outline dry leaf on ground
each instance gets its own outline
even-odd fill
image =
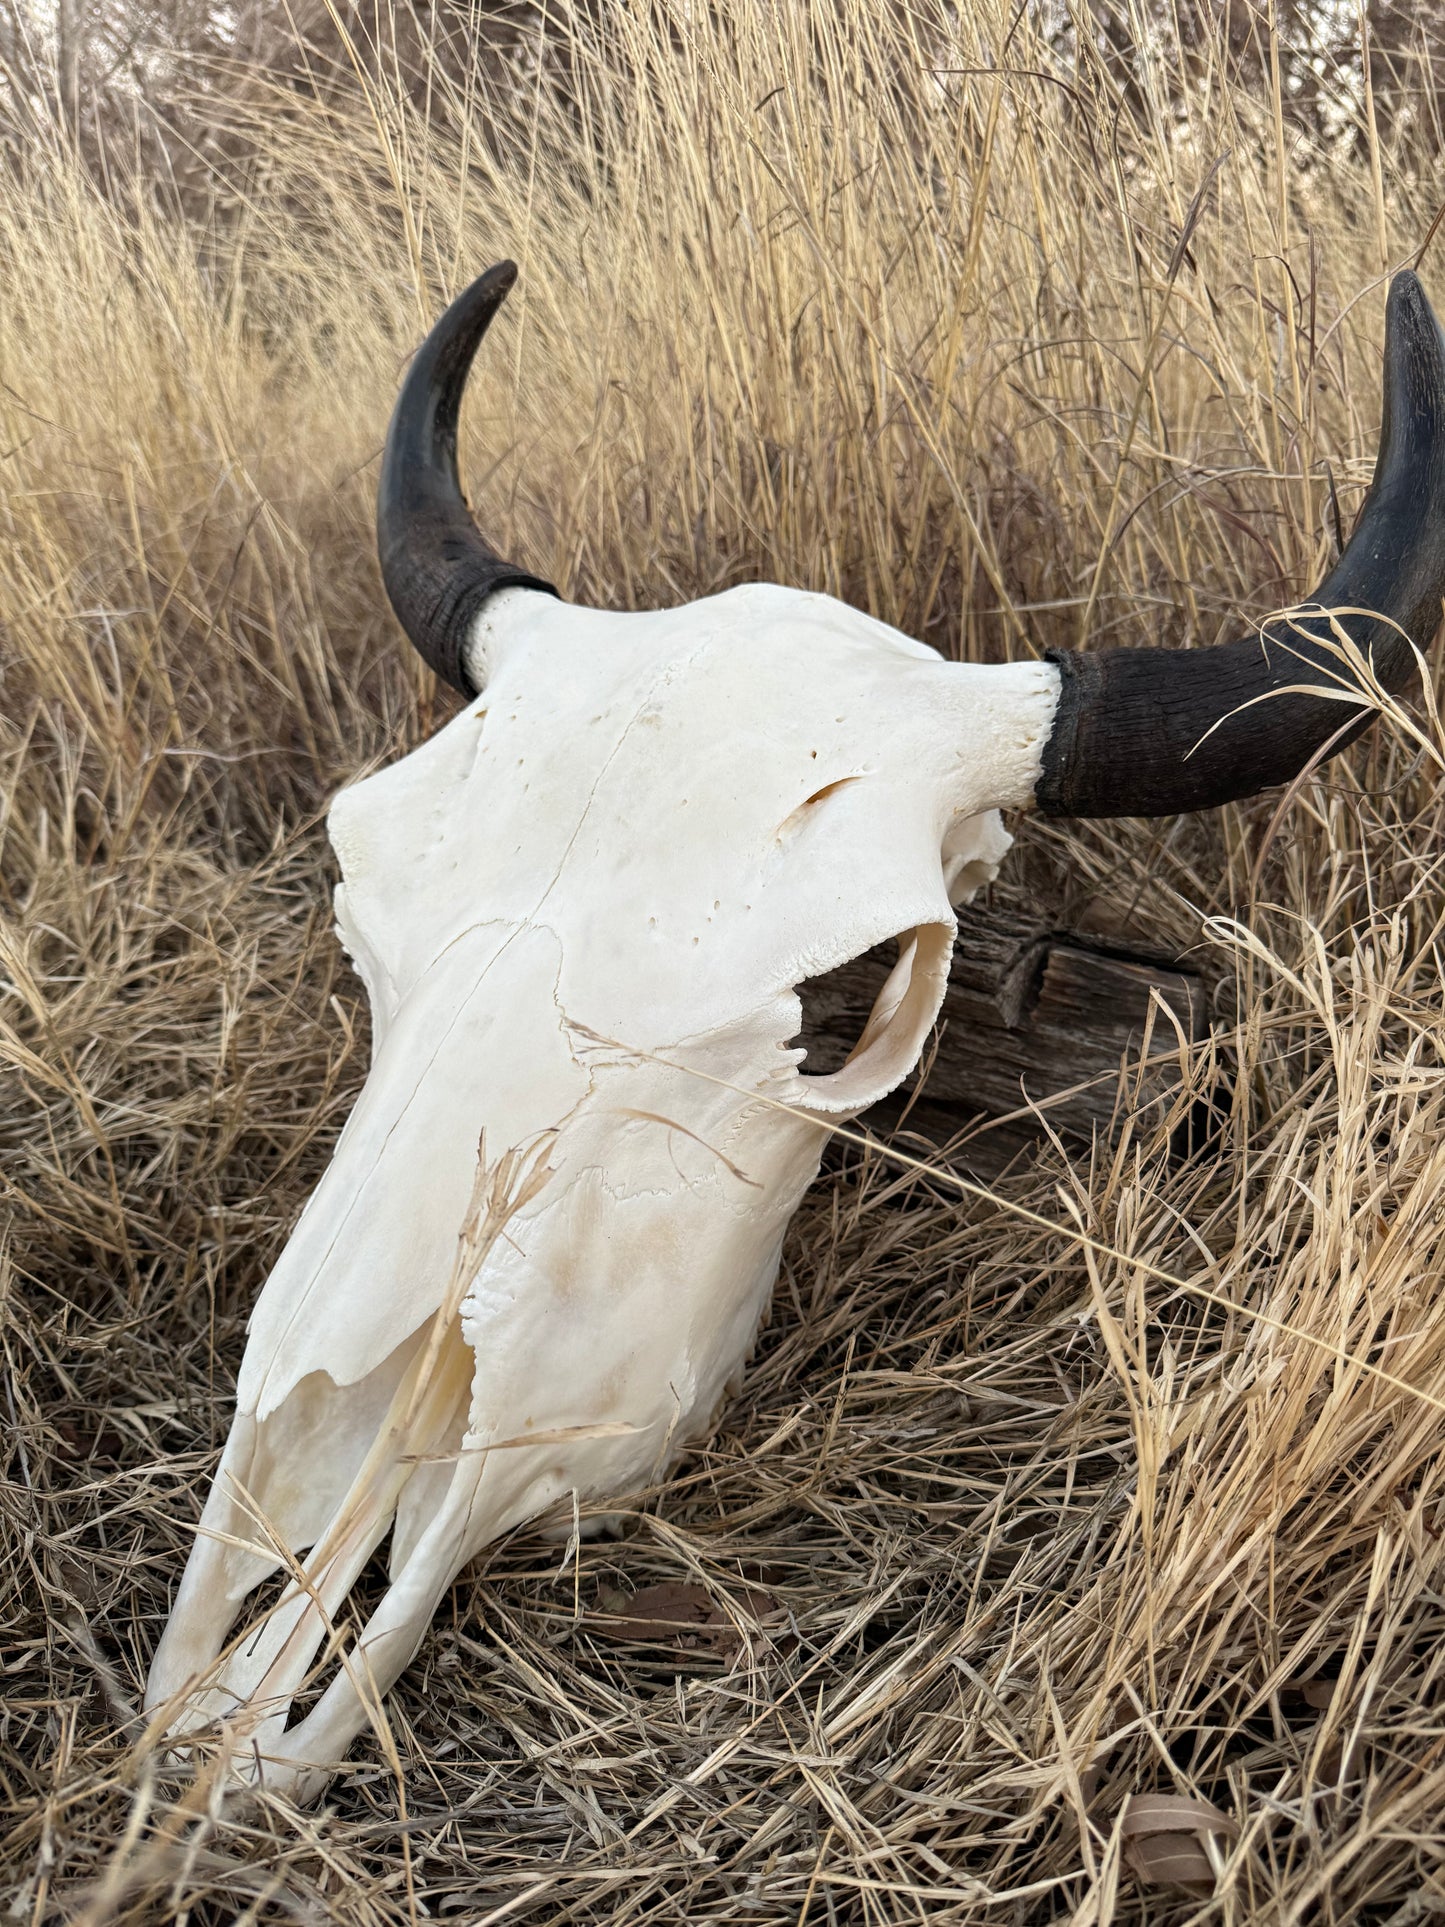
[[[588,1622],[597,1635],[607,1640],[669,1644],[681,1650],[705,1650],[724,1655],[736,1651],[741,1642],[737,1616],[749,1617],[764,1625],[770,1618],[780,1619],[780,1609],[772,1596],[750,1587],[730,1596],[735,1610],[731,1612],[704,1587],[695,1583],[665,1582],[643,1588],[633,1595],[604,1595],[603,1611]]]
[[[1224,1835],[1232,1839],[1238,1836],[1238,1825],[1209,1802],[1185,1796],[1151,1794],[1130,1796],[1120,1825],[1125,1857],[1141,1884],[1213,1891],[1217,1874],[1204,1844],[1207,1835]]]

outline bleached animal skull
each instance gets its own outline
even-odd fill
[[[817,1168],[827,1129],[891,1091],[915,1064],[945,992],[956,907],[994,872],[1010,841],[998,813],[1037,805],[1058,814],[1162,813],[1204,807],[1288,778],[1371,711],[1280,689],[1310,681],[1358,691],[1322,617],[1217,650],[1116,652],[996,667],[961,666],[829,597],[758,585],[657,614],[577,609],[494,556],[466,516],[455,468],[456,413],[474,352],[515,273],[504,264],[458,298],[421,349],[398,402],[384,463],[378,524],[387,587],[402,622],[430,662],[472,699],[427,745],[337,797],[329,827],[342,870],[337,925],[373,1005],[374,1063],[332,1161],[257,1302],[238,1387],[236,1419],[148,1686],[176,1733],[223,1721],[238,1773],[314,1796],[420,1643],[438,1601],[463,1563],[519,1521],[643,1486],[704,1432],[742,1369],[773,1287],[785,1226]],[[1385,419],[1376,482],[1354,538],[1316,603],[1358,611],[1344,625],[1382,685],[1398,686],[1436,627],[1445,580],[1445,342],[1414,276],[1399,276],[1389,296]],[[853,1056],[836,1074],[810,1077],[801,1058],[797,985],[896,935],[900,958]],[[390,1533],[390,1587],[310,1712],[286,1723],[360,1571]],[[226,1646],[249,1593],[276,1571],[291,1577],[273,1608]]]

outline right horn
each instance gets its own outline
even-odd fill
[[[1359,720],[1342,730],[1351,713],[1338,699],[1275,692],[1293,685],[1359,686],[1335,647],[1322,646],[1332,627],[1320,611],[1352,611],[1336,617],[1385,689],[1394,692],[1410,681],[1417,665],[1411,643],[1426,649],[1439,625],[1445,586],[1445,337],[1414,272],[1396,274],[1387,301],[1381,434],[1375,476],[1354,533],[1333,571],[1299,613],[1266,624],[1261,635],[1201,650],[1115,649],[1093,653],[1049,652],[1061,675],[1060,699],[1034,799],[1041,811],[1061,817],[1156,816],[1210,808],[1292,780],[1326,747],[1331,755],[1364,730],[1376,712],[1363,697]]]

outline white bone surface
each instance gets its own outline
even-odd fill
[[[332,1160],[257,1302],[238,1386],[236,1419],[147,1689],[181,1733],[223,1718],[238,1772],[312,1797],[414,1651],[456,1570],[495,1537],[563,1501],[621,1497],[649,1482],[707,1428],[745,1361],[772,1290],[785,1226],[817,1168],[827,1130],[894,1088],[916,1063],[944,995],[954,907],[993,874],[1010,841],[997,811],[1028,805],[1058,696],[1057,671],[1048,665],[961,666],[827,597],[755,585],[668,612],[612,615],[509,589],[489,602],[472,653],[485,692],[425,746],[337,797],[328,826],[342,868],[337,927],[372,1001],[373,1065]],[[897,935],[901,959],[852,1058],[836,1075],[809,1077],[800,1060],[798,985]],[[527,1152],[547,1174],[465,1277],[456,1268],[483,1138],[487,1160]],[[317,1704],[289,1729],[286,1716],[358,1574],[390,1531],[391,1586]],[[294,1574],[289,1598],[226,1650],[248,1593],[284,1563]]]

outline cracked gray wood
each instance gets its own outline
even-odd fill
[[[969,1116],[1014,1117],[1027,1128],[1037,1128],[1029,1106],[1040,1105],[1053,1128],[1078,1139],[1109,1131],[1115,1121],[1121,1064],[1136,1065],[1147,1033],[1150,1064],[1142,1087],[1147,1101],[1165,1096],[1178,1081],[1178,1038],[1198,1038],[1207,1027],[1207,987],[1189,967],[1090,946],[1089,940],[1017,908],[976,903],[963,909],[934,1055],[926,1067],[913,1123],[932,1138]],[[802,987],[807,1072],[837,1070],[859,1038],[897,952],[891,942]]]

